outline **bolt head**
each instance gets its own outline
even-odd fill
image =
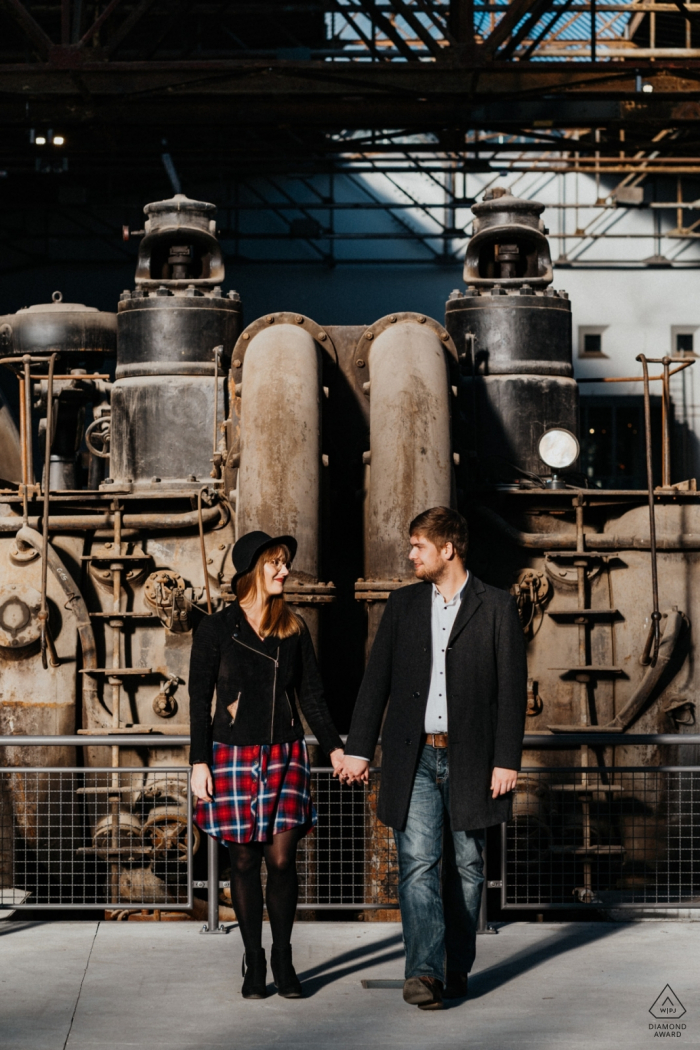
[[[355,363],[356,363],[356,366],[360,368],[364,368],[365,366],[365,361],[362,359],[357,359]]]
[[[245,332],[242,336],[242,339],[247,341],[250,337],[249,333]]]
[[[240,359],[234,359],[232,362],[232,367],[235,368],[239,368],[243,365]]]
[[[268,315],[266,318],[266,322],[269,323],[273,323],[274,321],[274,316],[272,315]]]
[[[303,324],[304,320],[303,316],[299,315],[297,315],[295,319],[297,324]]]
[[[366,331],[368,332],[365,332],[365,338],[368,340],[372,340],[374,337],[374,333],[370,331]]]
[[[318,339],[321,341],[325,341],[328,335],[324,332],[320,332],[318,335]]]
[[[427,320],[425,316],[420,316],[418,319],[419,323],[423,324]]]

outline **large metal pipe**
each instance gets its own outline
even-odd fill
[[[370,379],[370,452],[368,494],[366,508],[365,567],[367,580],[407,576],[408,526],[415,515],[433,506],[450,506],[452,502],[452,467],[450,421],[450,385],[446,352],[435,329],[417,319],[389,325],[373,341],[369,357]]]
[[[603,732],[596,726],[592,732],[571,734],[539,733],[525,733],[522,746],[527,750],[544,748],[559,750],[571,747],[577,748],[582,744],[594,746],[623,745],[664,745],[695,746],[700,745],[700,734],[683,733],[651,734],[612,732]],[[167,734],[149,734],[90,736],[20,735],[0,735],[0,747],[40,747],[89,746],[152,747],[177,747],[189,745],[191,738],[187,735],[171,736]],[[305,738],[308,745],[317,743],[316,738],[307,734]],[[65,767],[54,767],[57,771]],[[49,773],[53,767],[46,767]]]
[[[198,526],[198,514],[196,510],[191,512],[175,513],[171,512],[123,514],[122,521],[124,528],[149,529],[181,529]],[[97,529],[114,529],[114,515],[109,513],[102,514],[76,514],[58,515],[49,517],[48,527],[50,531],[79,531]],[[222,505],[202,509],[202,519],[205,527],[222,519]],[[0,533],[16,532],[21,523],[20,516],[0,516]],[[31,529],[41,529],[42,520],[41,516],[30,516],[26,522]]]
[[[576,537],[574,532],[561,532],[543,533],[525,532],[512,525],[491,509],[480,505],[472,505],[471,512],[515,545],[534,550],[576,550]],[[648,550],[650,546],[650,537],[636,534],[597,533],[585,532],[586,550],[614,551],[631,550]],[[700,533],[680,533],[670,536],[656,536],[656,546],[657,550],[700,550]]]
[[[237,536],[259,529],[272,535],[291,534],[297,539],[298,547],[293,573],[307,580],[317,580],[319,568],[320,473],[321,467],[320,358],[316,344],[310,332],[300,326],[285,323],[263,329],[255,335],[246,351],[242,373],[241,412],[241,445],[236,506]]]

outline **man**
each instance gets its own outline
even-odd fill
[[[443,998],[458,998],[467,994],[467,976],[474,961],[483,879],[484,828],[509,820],[520,762],[526,705],[527,676],[524,639],[514,600],[507,593],[478,581],[465,567],[469,529],[462,515],[449,508],[434,507],[410,522],[410,559],[419,582],[391,593],[377,633],[355,708],[343,762],[338,772],[342,781],[366,780],[381,729],[382,737],[382,776],[378,807],[379,819],[394,829],[399,865],[399,897],[406,955],[404,1000],[423,1009],[441,1009]]]

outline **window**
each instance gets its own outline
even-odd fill
[[[585,474],[590,488],[643,489],[647,486],[645,453],[643,397],[636,395],[584,396],[580,399],[581,472]],[[660,484],[661,418],[660,397],[651,395],[652,444],[655,484]]]
[[[670,351],[672,356],[690,357],[695,356],[696,352],[695,347],[695,334],[699,326],[687,325],[677,325],[671,327],[671,344]]]
[[[694,333],[676,333],[676,345],[675,350],[676,356],[685,356],[693,354],[694,350]]]
[[[580,358],[603,358],[607,356],[604,352],[603,345],[605,331],[607,326],[581,326],[579,329],[579,341],[578,352]]]

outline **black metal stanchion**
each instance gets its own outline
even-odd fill
[[[498,930],[488,924],[487,897],[488,882],[487,869],[487,851],[485,845],[482,854],[484,879],[482,889],[481,903],[477,930],[477,934],[498,934]]]
[[[228,930],[219,920],[219,889],[218,840],[212,836],[207,836],[207,865],[208,869],[207,880],[208,902],[208,919],[200,932],[208,934],[227,934]]]

